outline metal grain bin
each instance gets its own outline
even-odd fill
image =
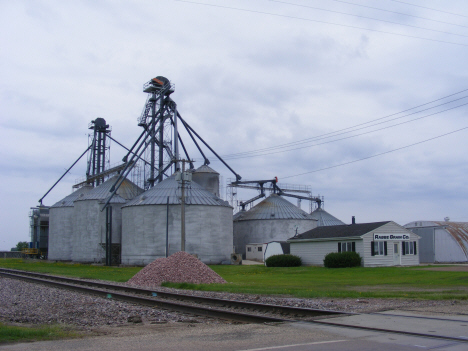
[[[233,227],[234,233],[234,246],[236,252],[242,254],[245,260],[246,254],[246,245],[250,243],[267,243],[273,241],[285,241],[297,233],[299,234],[311,229],[317,227],[317,220],[284,198],[276,194],[273,194],[268,197],[247,211],[241,211],[235,214]]]
[[[74,201],[83,196],[94,188],[91,186],[85,186],[78,189],[53,205],[49,210],[49,239],[48,260],[63,260],[68,261],[72,259],[73,216]]]
[[[344,225],[345,223],[330,214],[322,208],[320,207],[319,207],[309,214],[315,219],[317,220],[317,226],[327,226],[340,225]]]
[[[110,190],[118,176],[114,176],[75,201],[73,213],[74,219],[74,225],[72,245],[72,261],[81,262],[103,262],[105,257],[106,229],[106,211],[101,211],[110,195]],[[126,178],[109,204],[112,208],[112,240],[113,244],[118,246],[121,242],[121,230],[122,226],[121,207],[129,200],[134,198],[144,191]]]
[[[214,170],[207,165],[203,165],[194,171],[192,176],[192,180],[207,190],[215,195],[215,196],[220,197],[220,193],[219,188],[220,188],[219,179],[219,173]]]
[[[144,193],[124,205],[122,209],[122,264],[135,265],[145,265],[158,258],[165,257],[166,253],[166,224],[168,229],[168,237],[169,255],[181,250],[181,191],[179,183],[171,176]],[[185,251],[191,254],[195,254],[202,262],[214,264],[230,261],[230,254],[232,253],[233,235],[232,208],[227,202],[220,199],[197,183],[192,181],[185,190],[185,216],[186,238]]]

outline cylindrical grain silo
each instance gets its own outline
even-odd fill
[[[219,173],[214,170],[206,165],[202,165],[193,172],[192,176],[192,180],[201,186],[215,195],[215,196],[220,197]]]
[[[239,211],[234,217],[234,223],[233,227],[234,233],[234,245],[236,253],[242,254],[245,259],[246,245],[252,243],[267,243],[273,241],[285,241],[293,236],[297,233],[299,234],[316,227],[318,222],[308,214],[282,197],[276,194],[273,194],[268,197],[247,211]]]
[[[326,226],[341,225],[345,225],[345,223],[333,216],[322,208],[320,207],[319,207],[309,214],[315,219],[317,220],[317,226]]]
[[[72,261],[81,262],[102,262],[105,257],[106,231],[106,210],[102,211],[105,203],[111,194],[110,190],[118,176],[114,176],[75,201],[73,213],[74,219],[74,230],[72,244]],[[129,180],[125,179],[109,204],[112,208],[112,245],[118,249],[121,243],[121,229],[122,227],[121,208],[128,200],[132,199],[144,191]]]
[[[49,210],[49,233],[48,256],[48,260],[61,260],[68,261],[72,259],[72,248],[73,226],[73,213],[74,201],[83,196],[94,188],[91,186],[83,186],[53,205]]]
[[[122,209],[122,264],[135,265],[145,265],[158,258],[165,257],[166,253],[166,229],[168,229],[168,237],[169,255],[181,250],[181,187],[173,175],[124,205]],[[218,264],[229,260],[232,252],[233,235],[232,208],[227,202],[220,199],[197,183],[192,181],[186,185],[185,194],[185,251],[191,254],[196,254],[201,261],[205,263]]]

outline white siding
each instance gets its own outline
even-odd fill
[[[270,242],[272,243],[267,243],[266,246],[264,254],[264,260],[273,255],[279,255],[284,254],[281,244],[278,242]]]
[[[410,235],[410,241],[417,241],[417,255],[401,255],[401,242],[398,242],[401,256],[401,265],[419,265],[419,249],[418,236],[412,232],[400,226],[393,222],[391,222],[364,235],[363,236],[363,242],[364,248],[362,256],[364,262],[364,266],[393,266],[394,264],[393,259],[394,251],[393,243],[398,241],[387,241],[387,256],[382,256],[378,255],[374,256],[371,255],[371,244],[374,233],[379,234],[406,234]]]
[[[265,247],[266,249],[266,244],[250,244],[246,245],[246,260],[253,260],[263,262]],[[252,249],[250,250],[252,251],[248,251],[248,248]],[[261,250],[260,251],[257,249],[261,248]]]
[[[356,252],[362,256],[363,247],[362,240],[358,239],[357,240],[345,239],[341,239],[337,240],[318,241],[300,242],[290,242],[290,248],[291,254],[301,257],[303,265],[323,265],[323,261],[325,257],[328,253],[334,252],[338,252],[338,242],[355,242],[356,248]]]
[[[383,226],[362,236],[361,239],[341,238],[323,239],[312,241],[294,241],[290,242],[290,248],[291,254],[301,257],[303,265],[323,265],[323,261],[326,255],[331,252],[338,252],[338,242],[344,242],[348,241],[355,242],[356,252],[359,253],[363,260],[362,262],[363,266],[394,266],[394,248],[393,243],[398,243],[401,257],[401,265],[419,265],[419,245],[418,241],[419,237],[417,235],[393,222],[391,222]],[[387,241],[387,255],[381,255],[371,256],[371,244],[374,233],[381,234],[406,234],[410,235],[410,241],[417,241],[417,255],[401,255],[401,241]]]

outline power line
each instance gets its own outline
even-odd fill
[[[432,29],[413,25],[408,24],[404,24],[396,22],[385,20],[359,15],[357,15],[339,11],[320,8],[312,6],[306,5],[297,4],[284,1],[276,0],[269,0],[269,1],[283,4],[288,5],[311,9],[316,10],[328,12],[340,14],[354,17],[368,19],[381,22],[399,25],[402,26],[414,28],[421,29],[429,31],[458,36],[464,37],[468,37],[467,35],[459,34]]]
[[[287,15],[278,14],[267,12],[227,6],[221,5],[203,3],[194,1],[182,0],[172,0],[172,1],[204,6],[219,8],[252,13],[266,15],[283,18],[293,19],[305,21],[310,22],[326,24],[347,28],[357,29],[374,32],[388,34],[397,36],[423,40],[448,44],[461,46],[468,47],[468,44],[459,43],[429,38],[411,35],[397,33],[374,29],[367,28],[356,26],[336,23],[293,16]]]
[[[384,155],[404,149],[421,144],[446,136],[468,129],[468,126],[460,129],[431,138],[415,143],[398,148],[366,157],[354,160],[336,165],[323,168],[294,175],[282,177],[279,179],[285,179],[299,176],[303,175],[322,171],[330,169],[339,167],[350,164],[373,158]]]
[[[418,16],[400,12],[388,10],[380,8],[364,5],[360,4],[356,4],[351,2],[340,0],[328,0],[331,1],[347,4],[360,7],[367,8],[384,12],[396,14],[411,17],[425,20],[439,23],[468,28],[468,26],[466,26],[459,24],[448,22],[432,19],[426,17]]]
[[[264,151],[266,151],[283,147],[304,143],[308,141],[320,140],[327,136],[331,137],[333,136],[343,134],[341,132],[356,128],[362,126],[373,123],[380,120],[387,119],[394,116],[428,105],[433,103],[462,93],[468,91],[468,88],[463,90],[431,101],[405,110],[372,120],[349,127],[341,129],[313,137],[307,138],[294,142],[282,144],[272,147],[247,151],[238,153],[223,155],[225,157],[243,155]],[[409,116],[413,114],[421,112],[453,102],[466,98],[467,96],[462,97],[427,109],[421,110],[398,118],[401,118]],[[391,121],[389,120],[383,123]]]
[[[463,15],[454,13],[441,10],[432,8],[419,5],[408,3],[403,1],[395,0],[388,0],[395,2],[400,3],[411,6],[427,9],[435,11],[452,15],[468,18],[468,16]]]
[[[277,151],[267,152],[259,154],[254,155],[250,155],[235,157],[224,157],[224,159],[229,160],[235,159],[250,158],[269,155],[274,154],[288,152],[308,148],[321,145],[327,144],[352,138],[391,128],[397,126],[409,123],[418,120],[422,119],[451,110],[467,105],[467,103],[461,105],[437,112],[424,116],[420,117],[407,121],[384,127],[370,131],[342,138],[324,142],[311,145],[304,146]]]

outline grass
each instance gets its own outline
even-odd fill
[[[429,299],[437,300],[444,299],[451,299],[468,300],[468,272],[424,270],[419,267],[364,267],[330,269],[321,267],[298,267],[276,268],[260,265],[246,266],[216,265],[210,267],[226,280],[229,284],[214,284],[164,283],[164,286],[186,289],[274,295],[284,295],[309,298],[323,297],[344,298],[396,298]],[[54,263],[43,261],[37,261],[17,259],[0,259],[0,267],[26,270],[75,277],[121,282],[125,282],[139,271],[142,267],[111,267],[80,264]]]
[[[361,267],[349,268],[329,269],[321,267],[302,267],[272,268],[256,265],[254,266],[211,266],[211,268],[224,278],[229,284],[184,284],[183,288],[187,289],[264,294],[276,294],[310,298],[324,297],[343,298],[401,298],[424,299],[459,299],[464,300],[468,299],[468,273],[464,272],[436,271],[422,270],[417,267],[385,267],[365,268]],[[170,283],[164,283],[164,286],[182,288],[182,284]]]
[[[12,342],[25,341],[36,341],[58,339],[77,337],[80,335],[66,327],[58,326],[59,325],[30,327],[16,326],[6,325],[0,322],[0,344]]]
[[[85,264],[57,263],[38,260],[22,259],[0,259],[0,267],[5,268],[22,270],[59,275],[89,279],[98,279],[119,282],[126,282],[143,267],[111,267]]]

